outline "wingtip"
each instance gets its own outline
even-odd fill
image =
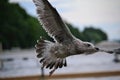
[[[43,0],[33,0],[33,1],[36,6],[41,6],[39,7],[43,6],[44,8],[44,4]]]
[[[53,70],[49,72],[49,77],[51,77],[53,73],[54,73],[56,69],[54,68]]]

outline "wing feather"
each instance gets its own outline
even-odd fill
[[[49,35],[55,39],[55,41],[60,42],[58,43],[63,43],[67,41],[67,42],[73,40],[73,36],[66,25],[65,24],[62,20],[60,16],[56,10],[57,9],[53,8],[51,4],[46,0],[33,0],[37,8],[38,19],[42,25],[44,29],[48,32]]]

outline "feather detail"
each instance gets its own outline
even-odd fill
[[[60,42],[58,43],[63,43],[63,44],[67,41],[65,40],[69,40],[70,43],[72,39],[73,41],[73,36],[68,28],[63,21],[61,17],[58,13],[56,9],[53,7],[52,6],[48,1],[49,0],[33,0],[33,1],[35,4],[37,8],[38,19],[43,26],[42,26],[46,31],[46,33],[47,31],[49,35],[55,39],[55,41]]]

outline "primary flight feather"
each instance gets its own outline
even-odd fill
[[[92,43],[81,41],[83,40],[78,39],[74,36],[71,33],[66,24],[65,24],[60,16],[54,7],[52,7],[52,5],[46,0],[33,0],[33,1],[35,4],[37,9],[38,19],[42,25],[42,26],[46,31],[49,35],[50,36],[55,40],[55,42],[51,42],[46,40],[44,40],[41,38],[37,41],[36,48],[36,52],[38,53],[37,57],[41,59],[40,62],[41,64],[42,62],[42,66],[47,68],[52,69],[52,72],[51,70],[50,75],[58,68],[62,68],[63,66],[65,67],[67,66],[66,57],[73,55],[82,54],[90,54],[98,51],[99,49],[95,47]]]

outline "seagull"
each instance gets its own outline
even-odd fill
[[[37,56],[40,60],[40,64],[41,63],[43,68],[47,68],[51,70],[49,75],[51,76],[55,70],[59,68],[66,67],[67,65],[66,57],[73,56],[71,55],[87,54],[91,54],[99,51],[99,48],[95,47],[92,43],[83,41],[79,39],[72,35],[72,34],[67,26],[64,22],[59,14],[55,8],[50,4],[48,0],[33,0],[34,3],[36,7],[36,11],[38,15],[38,19],[40,23],[45,30],[48,34],[48,35],[54,39],[54,42],[49,41],[42,38],[41,37],[38,41],[37,39],[37,44],[35,45]]]

